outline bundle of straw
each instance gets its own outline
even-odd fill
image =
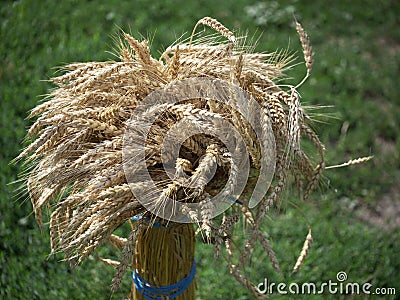
[[[135,252],[137,271],[143,279],[157,287],[165,287],[175,284],[188,276],[195,263],[194,257],[195,251],[195,237],[193,224],[181,224],[170,225],[165,228],[156,227],[151,227],[138,237]],[[194,299],[195,282],[189,280],[188,285],[175,299],[179,300],[190,299]],[[141,293],[135,288],[135,299],[144,299]],[[157,293],[155,296],[161,296]],[[149,295],[154,297],[150,292]]]
[[[50,231],[52,252],[61,251],[71,264],[80,263],[105,242],[120,241],[125,248],[112,285],[116,289],[133,256],[134,267],[158,284],[171,284],[167,277],[162,279],[152,272],[159,269],[174,269],[178,280],[189,271],[184,268],[180,269],[172,259],[171,265],[154,265],[158,260],[147,260],[146,255],[168,257],[169,253],[151,253],[153,248],[143,248],[142,242],[150,236],[158,239],[159,235],[174,235],[174,231],[168,232],[151,228],[151,221],[147,230],[138,225],[127,239],[118,238],[112,233],[133,216],[144,213],[146,209],[131,192],[132,186],[127,182],[123,166],[123,138],[129,120],[135,109],[150,93],[177,81],[195,77],[219,79],[236,85],[254,98],[260,106],[260,126],[271,124],[275,141],[275,170],[274,179],[265,196],[255,209],[250,208],[246,196],[257,178],[262,158],[260,142],[248,121],[235,110],[235,106],[224,105],[211,99],[190,99],[171,105],[160,102],[154,109],[163,110],[162,115],[155,120],[147,136],[145,150],[146,166],[153,182],[165,198],[173,198],[185,203],[199,202],[213,198],[229,180],[228,175],[238,173],[239,169],[229,157],[229,152],[221,140],[208,134],[197,134],[185,138],[178,158],[166,157],[175,167],[175,178],[166,175],[162,161],[162,140],[176,122],[189,117],[190,121],[207,133],[219,119],[229,122],[243,138],[252,170],[245,192],[219,222],[213,220],[210,209],[205,207],[198,222],[208,241],[214,243],[217,256],[222,248],[226,247],[226,259],[232,275],[258,297],[257,291],[244,274],[246,262],[257,241],[264,247],[274,267],[279,270],[279,265],[261,226],[267,211],[274,205],[278,205],[285,187],[294,182],[306,198],[315,187],[324,169],[324,147],[310,125],[311,119],[301,104],[297,86],[281,86],[277,83],[293,58],[284,51],[271,53],[252,53],[253,46],[245,46],[245,37],[238,37],[215,19],[206,17],[198,21],[189,41],[181,41],[167,48],[158,60],[152,57],[147,40],[139,41],[125,32],[120,44],[120,61],[75,63],[65,66],[66,73],[52,79],[56,87],[43,102],[32,110],[29,117],[37,118],[27,133],[31,142],[18,158],[25,158],[31,167],[27,177],[27,184],[37,221],[42,224],[42,208],[50,208]],[[238,249],[231,232],[240,216],[248,223],[248,239],[242,249]],[[307,36],[300,24],[295,22],[304,51],[308,78],[313,64],[312,50]],[[211,168],[215,170],[213,179],[200,188],[185,187],[179,183],[188,179],[200,181]],[[314,163],[302,147],[302,139],[309,139],[320,159]],[[136,182],[134,188],[153,201],[157,201],[146,182]],[[194,33],[199,24],[215,29],[217,34],[202,36]],[[194,256],[183,251],[191,266]],[[185,234],[192,240],[193,234],[188,226]],[[193,245],[188,243],[190,252],[194,251]],[[161,251],[162,242],[155,251]]]

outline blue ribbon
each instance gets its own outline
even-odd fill
[[[153,223],[152,222],[152,227],[162,229],[169,229],[173,227],[174,226],[169,226],[163,225],[159,222],[157,221]],[[130,218],[133,221],[137,221],[143,218],[143,216],[144,215],[140,214]],[[144,218],[145,221],[150,222],[151,220],[152,219],[148,216]]]
[[[133,272],[132,278],[136,288],[138,292],[139,292],[143,295],[145,299],[150,300],[160,300],[169,299],[173,299],[184,292],[189,286],[192,282],[195,276],[196,270],[196,261],[194,261],[191,269],[189,274],[177,283],[171,285],[158,287],[150,283],[140,276],[137,269]]]

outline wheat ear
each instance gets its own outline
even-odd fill
[[[336,165],[325,167],[325,169],[330,169],[344,167],[352,165],[360,164],[368,161],[372,159],[374,157],[372,156],[366,156],[368,157],[363,157],[355,159],[352,159],[344,163],[337,165]]]
[[[217,20],[209,17],[204,17],[197,22],[193,30],[190,40],[189,45],[193,44],[192,43],[193,37],[197,28],[200,24],[207,26],[213,29],[228,39],[231,43],[235,43],[236,39],[233,33],[221,23]]]
[[[301,252],[293,269],[293,273],[297,272],[304,261],[308,253],[311,246],[313,240],[312,237],[312,232],[310,227],[309,230],[309,231],[305,241]]]
[[[306,32],[299,22],[295,19],[296,28],[297,32],[298,32],[303,51],[304,58],[305,60],[307,71],[306,75],[303,79],[296,87],[297,88],[303,84],[307,79],[310,76],[314,60],[313,57],[313,53],[311,44],[308,36]]]
[[[112,280],[111,290],[114,292],[120,287],[122,280],[122,278],[131,260],[133,255],[137,237],[142,229],[140,223],[137,228],[131,232],[129,236],[122,252],[122,257],[120,263],[118,264],[116,272]]]

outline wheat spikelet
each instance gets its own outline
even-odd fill
[[[356,159],[352,159],[344,163],[338,165],[328,166],[324,168],[326,169],[331,169],[336,168],[349,166],[354,165],[361,164],[370,160],[374,157],[372,156],[367,156],[365,157],[358,158]]]
[[[151,62],[151,57],[150,52],[147,41],[144,41],[140,42],[127,33],[124,33],[124,36],[130,46],[134,51],[137,56],[142,63],[145,64],[149,65]]]
[[[216,167],[217,161],[216,145],[212,144],[212,145],[208,146],[206,151],[206,155],[203,157],[195,171],[189,180],[189,187],[199,190],[196,192],[201,194],[204,188],[209,181],[209,175],[212,169]]]
[[[238,214],[234,214],[227,217],[225,217],[221,225],[218,229],[218,230],[221,234],[223,232],[228,235],[233,225],[235,225],[239,220],[239,216]]]
[[[176,177],[182,177],[184,171],[185,172],[193,172],[192,169],[192,164],[189,160],[181,158],[178,158],[176,161]]]
[[[121,47],[121,57],[122,61],[129,62],[133,61],[133,56],[131,52],[127,48],[123,47],[122,49]]]
[[[67,68],[71,69],[75,69],[73,71],[65,74],[64,75],[52,78],[52,81],[56,83],[60,84],[74,80],[78,78],[80,78],[90,72],[98,68],[102,68],[105,64],[104,63],[92,62],[82,64],[78,65],[76,64],[67,66]]]
[[[37,139],[32,143],[23,151],[15,159],[15,161],[22,159],[22,158],[27,156],[27,155],[41,146],[46,143],[53,133],[57,131],[58,128],[56,126],[53,126],[46,128],[39,138]]]
[[[281,269],[275,253],[272,248],[269,241],[265,235],[260,232],[258,232],[259,236],[259,239],[261,244],[267,253],[269,258],[271,262],[273,267],[279,272],[281,272]]]
[[[241,53],[235,62],[233,73],[233,82],[236,83],[241,84],[241,78],[243,67],[243,54]]]
[[[307,70],[307,77],[311,72],[313,64],[313,53],[309,38],[307,34],[301,25],[298,21],[295,21],[296,27],[296,29],[299,35],[303,51],[305,61]]]
[[[295,265],[293,269],[293,273],[297,272],[303,263],[308,253],[312,243],[312,237],[311,228],[310,228],[307,236],[300,254]]]
[[[304,193],[304,199],[308,199],[309,196],[311,192],[315,187],[325,168],[325,163],[323,160],[322,162],[318,164],[314,171],[314,173],[311,179],[308,183]]]
[[[123,65],[119,63],[120,64],[109,65],[95,70],[95,72],[87,74],[75,80],[69,81],[66,88],[69,89],[73,89],[73,92],[78,93],[82,93],[86,90],[98,84],[103,82],[106,78],[116,73],[120,70]]]
[[[213,230],[214,234],[214,243],[215,247],[214,252],[214,257],[216,260],[219,256],[224,240],[233,238],[232,237],[232,228],[239,220],[239,216],[238,214],[234,214],[227,217],[225,214],[221,225]]]
[[[200,218],[199,220],[197,212],[188,207],[187,205],[183,204],[182,209],[182,213],[190,219],[193,223],[200,224]]]
[[[118,198],[126,194],[130,195],[131,191],[128,184],[121,184],[123,185],[118,185],[111,187],[104,191],[99,193],[98,199],[114,198]]]
[[[309,138],[309,139],[318,150],[319,154],[320,155],[322,160],[324,159],[325,155],[325,147],[320,140],[317,135],[307,124],[303,123],[302,124],[301,133]]]
[[[229,264],[229,268],[231,273],[236,279],[236,280],[250,291],[255,299],[265,299],[266,296],[265,295],[261,295],[255,287],[246,277],[246,276],[241,273],[236,265],[232,264]]]
[[[281,129],[285,130],[287,119],[284,109],[280,101],[273,95],[269,94],[264,94],[263,92],[263,95],[267,100],[265,104],[269,114],[270,114],[272,120],[272,124],[277,130],[281,130]]]
[[[294,151],[299,150],[301,146],[300,145],[300,126],[301,122],[300,117],[300,107],[299,96],[297,92],[293,89],[291,95],[289,103],[289,109],[288,126],[290,142],[289,141],[290,145]]]
[[[111,234],[109,238],[110,243],[114,245],[116,248],[123,247],[126,245],[127,241],[127,239],[114,234]]]
[[[137,226],[139,227],[137,228],[131,232],[127,240],[123,250],[122,253],[122,258],[119,264],[118,264],[116,272],[112,280],[111,288],[112,292],[115,292],[119,287],[121,283],[123,275],[124,275],[127,268],[131,260],[133,255],[137,237],[140,233],[141,229],[141,226]]]
[[[189,44],[191,44],[192,39],[195,32],[198,26],[198,25],[202,24],[207,26],[213,29],[228,39],[231,43],[235,43],[236,40],[234,34],[217,20],[209,17],[204,17],[197,22],[193,30],[190,42]]]
[[[253,75],[253,78],[260,84],[264,86],[275,86],[275,84],[272,80],[280,77],[283,75],[281,70],[273,64],[266,63],[253,58],[248,56],[249,55],[244,55],[244,61],[243,72]]]
[[[211,240],[211,233],[213,228],[212,221],[212,214],[215,208],[213,204],[210,200],[210,196],[205,193],[201,196],[202,200],[199,203],[201,210],[201,228],[205,235],[208,242],[209,244]]]
[[[98,259],[106,265],[108,265],[114,267],[118,267],[120,264],[120,262],[110,259],[99,257]]]
[[[168,70],[170,74],[170,78],[173,80],[177,78],[179,72],[180,66],[180,51],[179,46],[177,46],[174,53],[173,57],[169,66],[169,70]]]
[[[242,204],[240,208],[241,211],[246,222],[247,223],[249,223],[252,227],[255,224],[254,215],[253,211],[249,208],[249,205],[248,200],[242,197],[241,196],[240,200]]]

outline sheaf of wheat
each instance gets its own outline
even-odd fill
[[[237,85],[254,97],[262,109],[260,122],[271,122],[275,140],[276,162],[274,179],[265,196],[256,208],[250,209],[244,192],[239,205],[235,204],[220,221],[211,219],[206,207],[198,223],[206,239],[215,245],[216,256],[223,254],[234,277],[258,298],[259,294],[246,276],[244,271],[252,250],[258,241],[270,258],[272,265],[279,270],[280,266],[266,235],[260,228],[270,207],[278,205],[285,188],[292,185],[298,188],[306,198],[316,186],[325,166],[324,147],[311,125],[312,121],[303,107],[296,87],[278,84],[291,59],[280,52],[270,53],[252,53],[253,47],[245,45],[246,36],[237,37],[217,20],[205,17],[196,24],[210,27],[218,33],[204,36],[193,34],[189,41],[180,41],[167,48],[158,59],[152,57],[147,40],[140,41],[123,32],[120,45],[120,61],[75,63],[65,66],[63,74],[52,79],[55,87],[45,100],[30,112],[29,118],[35,118],[28,132],[29,144],[17,158],[24,158],[30,167],[26,181],[36,218],[42,224],[42,210],[47,207],[50,212],[51,251],[64,253],[66,260],[73,264],[80,263],[103,244],[110,243],[124,248],[121,262],[102,260],[118,269],[112,284],[117,287],[135,252],[134,247],[140,228],[134,229],[128,238],[115,236],[115,230],[134,216],[147,212],[132,194],[124,173],[122,158],[123,137],[129,117],[145,97],[154,91],[178,80],[195,77],[217,78]],[[248,123],[232,107],[221,105],[210,99],[191,99],[186,102],[160,107],[165,113],[154,122],[147,138],[146,152],[147,166],[157,186],[166,196],[182,199],[189,193],[179,185],[180,176],[184,174],[198,178],[209,168],[217,164],[216,179],[184,201],[200,202],[211,197],[227,180],[228,171],[236,169],[226,157],[227,150],[219,140],[204,134],[195,135],[185,140],[180,157],[174,161],[176,176],[173,182],[163,171],[160,150],[164,135],[178,121],[187,116],[201,128],[206,128],[216,119],[228,120],[244,138],[252,167],[256,175],[260,164],[260,146]],[[242,248],[233,242],[232,230],[240,217],[247,223],[248,238]],[[308,76],[312,65],[312,53],[308,38],[298,22],[297,29],[303,44]],[[301,145],[307,139],[314,148],[306,152]],[[302,258],[294,269],[298,269],[308,249],[303,249]],[[250,177],[246,189],[251,189],[253,183]],[[143,182],[143,193],[150,193]]]

